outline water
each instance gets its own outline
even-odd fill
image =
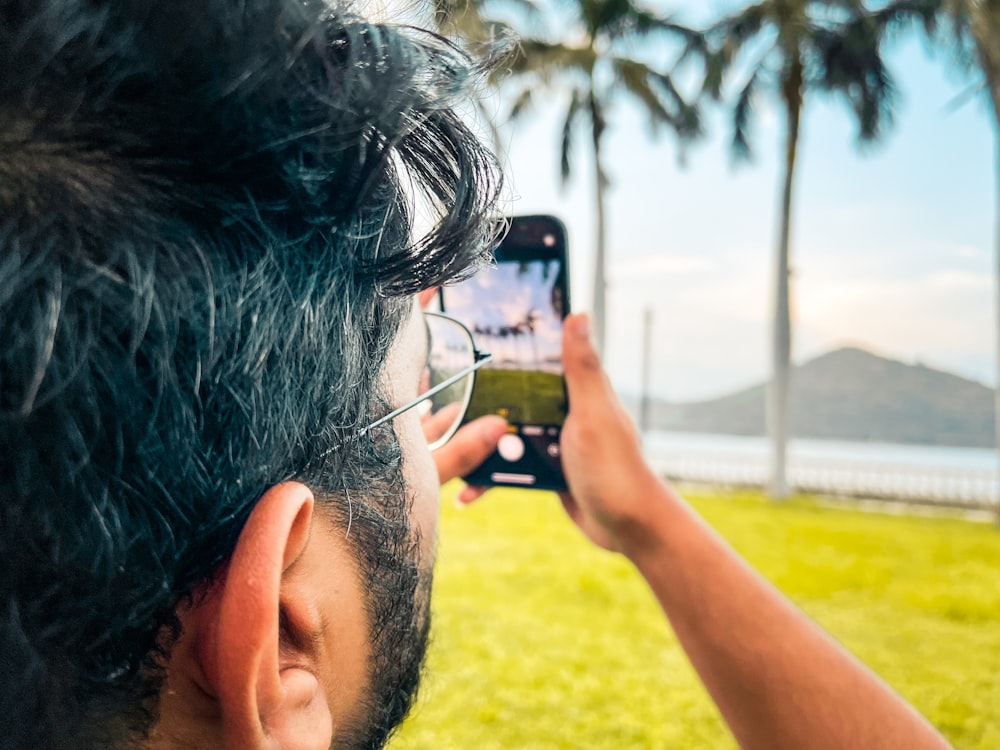
[[[819,459],[854,463],[861,462],[906,466],[937,467],[944,469],[959,469],[993,471],[998,467],[997,453],[992,449],[857,442],[796,438],[788,443],[788,459]],[[736,455],[767,461],[771,450],[769,441],[762,437],[652,431],[645,435],[644,444],[647,449],[658,452],[701,453],[712,455]]]
[[[994,504],[1000,494],[997,453],[989,449],[839,441],[795,438],[788,445],[788,477],[793,486],[814,491],[964,505]],[[644,449],[652,464],[665,473],[685,479],[741,484],[762,485],[766,482],[771,451],[770,443],[763,437],[663,432],[653,431],[644,436]]]

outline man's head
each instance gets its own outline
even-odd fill
[[[378,745],[406,711],[416,682],[427,613],[416,591],[428,587],[428,560],[409,511],[425,466],[412,421],[349,438],[405,398],[421,327],[413,314],[412,293],[470,271],[491,241],[496,184],[492,163],[452,110],[467,94],[469,67],[460,54],[426,33],[370,25],[319,0],[0,0],[0,584],[0,747],[81,747],[143,736],[164,744],[183,739],[183,722],[167,722],[199,696],[205,713],[256,712],[264,730],[291,733],[304,716],[307,730],[324,724],[345,743]],[[410,234],[413,201],[437,211],[434,229],[417,243]],[[233,745],[251,736],[229,726],[223,733]]]

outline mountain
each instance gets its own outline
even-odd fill
[[[844,348],[824,354],[793,369],[790,410],[792,435],[812,438],[981,447],[994,446],[993,390],[981,384],[919,364],[910,365],[855,348]],[[717,399],[677,405],[654,401],[650,409],[650,428],[668,430],[743,435],[765,435],[765,384],[760,384]]]

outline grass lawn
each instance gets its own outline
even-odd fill
[[[501,489],[469,508],[454,507],[454,486],[445,487],[434,606],[433,639],[424,686],[413,714],[390,745],[392,750],[610,748],[731,748],[736,747],[640,578],[623,559],[590,547],[566,519],[554,495]],[[891,516],[824,507],[806,498],[775,506],[750,493],[690,497],[695,507],[763,573],[927,715],[960,750],[1000,748],[1000,532],[994,526],[957,520]]]

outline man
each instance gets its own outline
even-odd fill
[[[315,0],[107,0],[0,0],[0,446],[0,717],[0,746],[7,748],[372,748],[380,746],[412,702],[426,638],[438,481],[460,473],[490,451],[504,425],[490,419],[468,427],[431,459],[417,410],[430,341],[414,294],[472,271],[490,244],[498,182],[491,160],[453,112],[469,88],[469,63],[452,48],[424,32],[377,26]],[[601,370],[582,317],[569,318],[564,349],[572,411],[564,432],[563,455],[572,493],[563,497],[568,513],[594,543],[626,553],[646,577],[733,731],[746,747],[942,747],[944,742],[900,700],[762,582],[644,464],[633,431]],[[412,242],[411,217],[415,204],[435,215],[431,233]]]
[[[491,244],[498,182],[491,158],[453,112],[472,82],[467,59],[428,33],[377,26],[317,0],[116,0],[3,0],[0,4],[0,441],[0,717],[0,746],[22,748],[105,747],[145,738],[154,746],[251,747],[263,736],[300,746],[299,730],[319,733],[319,746],[377,747],[406,711],[419,674],[433,533],[410,518],[429,518],[437,489],[417,470],[430,462],[424,447],[414,457],[406,419],[358,434],[416,388],[420,365],[407,354],[399,376],[384,373],[388,352],[403,330],[413,339],[413,293],[474,270]],[[417,243],[411,239],[411,206],[419,201],[436,219],[431,232]],[[222,717],[208,729],[194,718]]]

